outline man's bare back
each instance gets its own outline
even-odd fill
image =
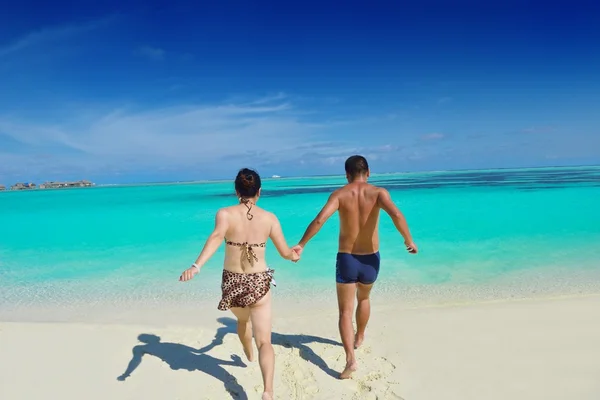
[[[326,221],[335,211],[339,211],[340,226],[338,252],[343,253],[348,253],[357,255],[372,254],[379,250],[379,240],[378,231],[380,210],[383,209],[392,219],[394,224],[405,240],[405,244],[410,253],[416,253],[417,249],[412,240],[405,218],[392,200],[387,190],[370,184],[363,180],[358,179],[351,182],[331,194],[327,202],[321,211],[309,226],[299,244],[303,248],[306,244],[318,231]]]
[[[337,197],[340,223],[339,242],[339,252],[355,254],[359,255],[364,254],[371,254],[379,251],[379,243],[378,230],[380,205],[378,200],[381,189],[368,183],[360,182],[353,182],[334,192],[333,196]]]

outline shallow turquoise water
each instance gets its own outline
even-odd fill
[[[156,185],[0,193],[0,301],[48,300],[59,301],[92,298],[97,300],[121,296],[177,297],[190,289],[177,282],[178,276],[196,257],[213,226],[215,209],[235,203],[232,182]],[[547,269],[573,271],[600,269],[600,167],[584,167],[375,175],[371,181],[389,189],[395,202],[405,214],[421,253],[414,257],[406,253],[402,239],[387,216],[382,214],[381,233],[382,268],[379,281],[395,285],[482,284],[519,271]],[[343,177],[318,178],[265,180],[260,205],[278,215],[289,243],[294,244],[324,203],[330,192],[344,183]],[[272,246],[268,248],[268,261],[276,271],[279,292],[295,293],[308,289],[315,290],[333,285],[338,223],[335,215],[308,246],[300,263],[293,264],[280,259]],[[193,283],[200,296],[218,293],[223,247]]]

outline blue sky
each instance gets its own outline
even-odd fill
[[[600,164],[600,6],[580,1],[546,3],[506,1],[495,5],[482,2],[381,2],[305,2],[222,1],[217,5],[175,1],[163,2],[23,2],[4,5],[0,19],[0,183],[85,178],[102,183],[229,178],[242,166],[256,167],[263,175],[300,175],[342,173],[344,158],[355,153],[366,155],[374,172],[528,166]]]

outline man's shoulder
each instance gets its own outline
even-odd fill
[[[330,194],[330,198],[334,198],[339,196],[348,190],[347,185],[345,185],[340,188],[336,189]]]
[[[383,188],[369,183],[362,183],[358,185],[350,183],[345,185],[342,187],[336,190],[331,194],[332,196],[337,195],[342,195],[348,193],[359,191],[367,191],[373,193],[378,193],[387,190]]]
[[[371,192],[371,196],[376,197],[378,202],[379,201],[381,200],[382,196],[386,196],[390,193],[383,187],[378,186],[374,185],[370,185],[369,191]]]
[[[372,185],[372,190],[378,193],[386,193],[389,191],[383,187]]]
[[[385,188],[371,184],[372,183],[364,183],[362,187],[362,190],[373,194],[377,194],[382,193],[387,191]]]

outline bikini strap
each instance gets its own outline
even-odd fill
[[[253,219],[253,215],[251,212],[253,205],[253,204],[250,200],[246,198],[240,197],[240,200],[239,198],[240,203],[245,205],[247,209],[247,211],[246,215],[248,220],[252,220]]]
[[[240,247],[245,254],[246,258],[251,266],[259,260],[253,248],[256,247],[265,247],[266,243],[265,242],[257,244],[250,244],[246,242],[242,243],[234,242],[226,240],[226,244],[238,247]]]
[[[226,244],[239,247],[247,247],[245,246],[252,247],[264,247],[266,246],[266,242],[253,244],[250,244],[246,242],[243,243],[230,241],[226,239],[225,240]]]

